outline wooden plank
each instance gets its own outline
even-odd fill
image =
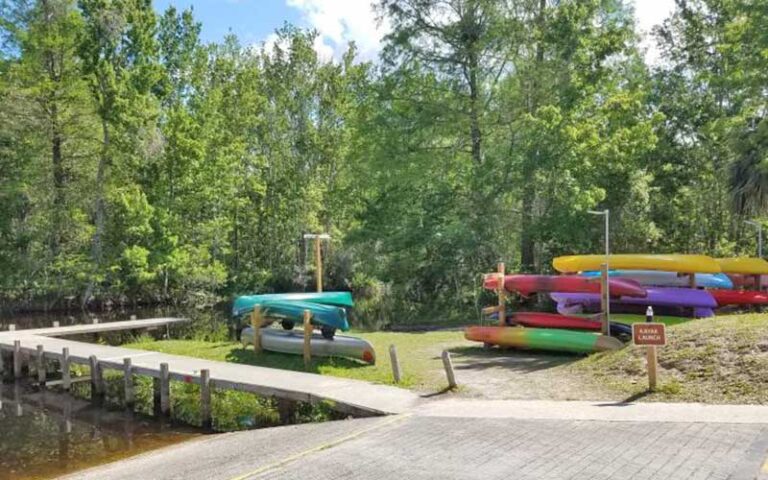
[[[390,346],[389,350],[394,382],[396,383],[400,383],[402,375],[401,367],[399,361],[396,348],[394,344]]]
[[[601,265],[601,275],[600,279],[601,283],[601,296],[602,320],[601,331],[603,335],[610,335],[610,306],[609,273],[609,266],[605,263]]]
[[[442,359],[448,382],[449,388],[451,389],[456,388],[457,385],[452,361],[450,353],[446,349],[442,353]]]
[[[19,340],[15,340],[13,344],[13,364],[14,378],[19,380],[22,376],[22,361],[23,363],[21,348]]]
[[[91,398],[96,401],[101,400],[104,394],[104,386],[102,370],[96,355],[91,355],[89,358],[91,381]]]
[[[132,361],[130,357],[125,357],[123,361],[124,389],[124,400],[126,408],[132,410],[135,402]]]
[[[497,264],[498,279],[497,286],[498,304],[499,326],[506,326],[506,299],[505,278],[505,264],[501,262]]]
[[[261,330],[263,323],[263,319],[260,306],[256,306],[252,312],[251,317],[251,324],[254,332],[253,339],[253,344],[255,352],[258,354],[262,352],[261,334]]]
[[[200,393],[201,415],[201,424],[202,428],[208,430],[212,429],[211,389],[210,372],[207,368],[200,371]]]
[[[304,335],[303,342],[303,356],[305,369],[309,369],[311,362],[311,340],[313,329],[311,322],[312,313],[308,310],[305,310],[303,317],[303,331]]]
[[[649,391],[655,391],[657,387],[657,369],[658,365],[657,358],[657,346],[647,346],[647,363],[649,378]]]
[[[37,345],[36,352],[36,364],[37,376],[38,384],[42,386],[46,384],[46,378],[47,374],[45,360],[44,349],[43,345]]]
[[[60,362],[61,369],[62,373],[62,386],[64,390],[69,390],[71,386],[71,374],[69,352],[69,348],[65,346],[62,350],[62,356]]]
[[[160,363],[160,413],[164,416],[169,416],[171,412],[170,395],[170,384],[169,367],[168,363]]]
[[[26,335],[57,336],[112,332],[116,331],[150,329],[163,326],[189,322],[188,318],[177,318],[170,317],[128,321],[123,321],[103,323],[96,323],[58,327],[23,330],[16,330],[16,333],[22,333]],[[7,335],[11,332],[2,332],[0,335]]]

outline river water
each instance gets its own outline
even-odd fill
[[[43,479],[52,478],[81,469],[117,460],[203,435],[202,429],[167,423],[152,417],[130,412],[117,408],[109,409],[71,395],[57,392],[56,388],[40,389],[28,383],[8,383],[0,384],[0,480]],[[164,311],[132,311],[107,314],[90,314],[86,313],[0,316],[0,329],[7,330],[9,324],[14,323],[17,329],[48,327],[56,320],[63,326],[92,322],[95,316],[101,321],[127,320],[134,314],[140,319],[162,316],[184,316],[183,313]],[[225,315],[220,312],[197,312],[195,321],[204,331],[223,327]],[[121,333],[110,337],[101,340],[119,344]],[[160,336],[166,332],[155,332]]]

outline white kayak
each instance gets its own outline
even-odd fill
[[[321,333],[313,332],[310,344],[312,356],[334,356],[352,358],[371,364],[375,363],[375,350],[369,342],[360,338],[342,335],[336,335],[331,339],[324,338]],[[261,328],[261,345],[264,350],[289,354],[302,355],[304,338],[302,329],[288,330],[282,330],[275,328]],[[241,341],[244,347],[253,344],[253,327],[246,327],[241,334]]]

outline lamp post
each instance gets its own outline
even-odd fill
[[[610,298],[609,275],[610,243],[609,239],[610,233],[609,229],[610,213],[609,208],[601,211],[588,210],[588,214],[604,216],[605,222],[604,240],[605,248],[605,263],[603,283],[604,293],[604,316],[605,316],[603,324],[604,328],[603,334],[610,335]]]
[[[755,227],[758,229],[758,257],[761,258],[763,257],[763,226],[760,222],[753,220],[745,220],[745,224],[746,223]]]

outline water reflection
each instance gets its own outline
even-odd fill
[[[74,398],[70,395],[17,383],[0,385],[0,479],[9,480],[51,478],[94,465],[105,463],[178,442],[200,435],[199,431],[193,428],[164,424],[152,418],[123,411],[109,411],[90,402]]]

